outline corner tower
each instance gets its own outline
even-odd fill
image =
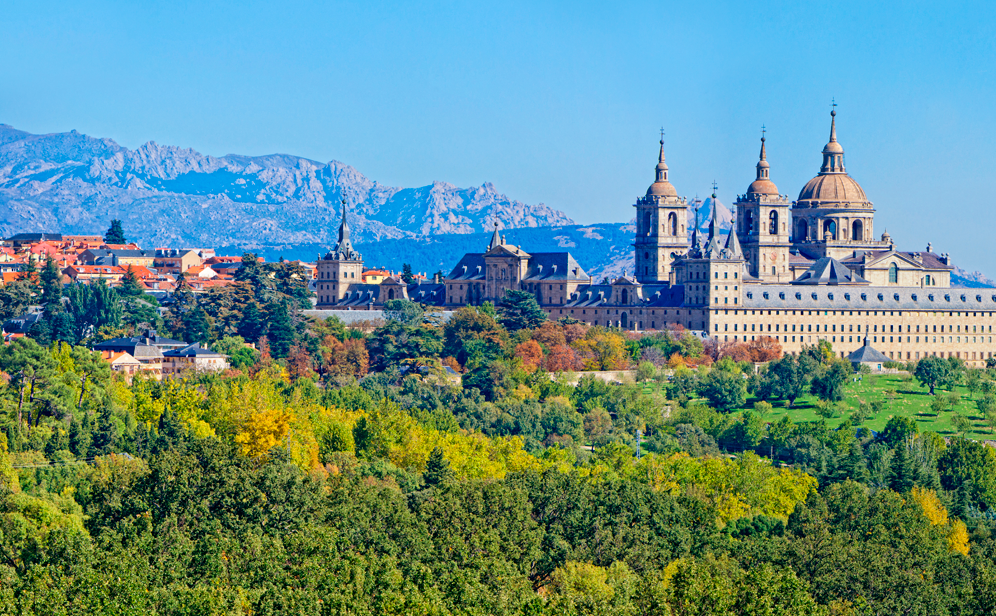
[[[659,161],[656,167],[656,178],[644,197],[639,198],[635,205],[637,210],[636,217],[635,260],[637,280],[642,283],[661,283],[670,280],[672,262],[676,257],[687,252],[689,245],[687,226],[687,199],[678,196],[674,187],[669,181],[669,171],[665,160],[662,131],[660,143]]]
[[[789,268],[790,235],[791,229],[790,209],[791,202],[786,196],[779,194],[777,187],[769,178],[770,165],[766,159],[766,149],[763,127],[759,160],[756,166],[756,178],[750,185],[746,193],[737,197],[735,204],[737,215],[737,230],[750,275],[765,282],[787,282],[793,278]]]
[[[350,229],[347,220],[346,200],[342,198],[342,218],[338,233],[338,241],[335,248],[319,259],[316,265],[317,277],[318,307],[331,306],[341,300],[349,289],[350,285],[362,283],[363,260],[361,254],[356,251],[351,242]]]

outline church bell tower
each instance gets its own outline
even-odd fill
[[[671,268],[675,258],[687,252],[689,245],[687,226],[687,198],[678,197],[676,190],[669,180],[669,171],[665,160],[662,129],[661,134],[659,160],[656,169],[656,178],[644,197],[639,198],[635,205],[637,212],[636,218],[635,259],[637,280],[642,283],[664,283],[670,280]]]

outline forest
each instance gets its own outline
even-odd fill
[[[784,356],[774,340],[720,346],[680,330],[638,334],[548,319],[529,294],[510,292],[500,304],[461,308],[445,320],[433,309],[400,299],[389,304],[384,321],[350,329],[337,319],[315,320],[300,312],[309,305],[304,275],[289,263],[264,264],[247,254],[236,284],[196,295],[181,283],[170,305],[162,306],[129,277],[114,289],[98,284],[63,287],[47,265],[0,289],[0,308],[6,319],[32,305],[44,305],[45,315],[27,335],[0,347],[0,614],[292,614],[931,615],[996,613],[996,449],[960,434],[927,431],[880,401],[837,422],[854,371],[825,344]],[[160,381],[138,375],[130,382],[87,346],[150,328],[227,353],[232,367],[223,373],[191,373]],[[974,370],[947,360],[905,367],[921,386],[942,398],[952,388],[974,382],[981,414],[993,393],[994,369]],[[808,395],[825,411],[807,422],[772,409],[790,410]],[[878,431],[865,426],[870,416],[889,418]],[[597,379],[591,372],[619,372],[619,378]]]

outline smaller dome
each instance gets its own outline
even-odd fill
[[[779,196],[778,187],[769,179],[770,165],[766,159],[765,137],[762,137],[759,157],[759,161],[756,165],[756,179],[750,185],[746,195],[770,195]]]
[[[647,197],[677,197],[677,191],[668,180],[668,167],[665,161],[663,145],[663,132],[660,144],[659,161],[655,168],[656,178],[654,183],[648,188]]]
[[[758,179],[751,183],[748,189],[748,194],[778,195],[779,193],[775,184],[770,179]]]
[[[648,188],[647,195],[648,197],[652,196],[669,197],[677,197],[677,192],[673,185],[669,182],[665,180],[660,181],[656,181]]]

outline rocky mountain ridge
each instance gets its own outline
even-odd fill
[[[543,205],[530,205],[508,198],[489,183],[465,189],[441,181],[418,188],[389,187],[371,180],[349,165],[334,160],[326,164],[291,155],[210,157],[188,149],[149,142],[132,151],[109,139],[91,137],[76,132],[36,135],[0,123],[0,235],[36,230],[69,233],[101,233],[113,218],[121,219],[132,238],[147,246],[233,246],[266,243],[329,245],[335,241],[343,197],[350,207],[350,224],[358,238],[365,241],[444,234],[461,234],[487,231],[496,220],[502,228],[570,225],[574,222],[562,212]]]

